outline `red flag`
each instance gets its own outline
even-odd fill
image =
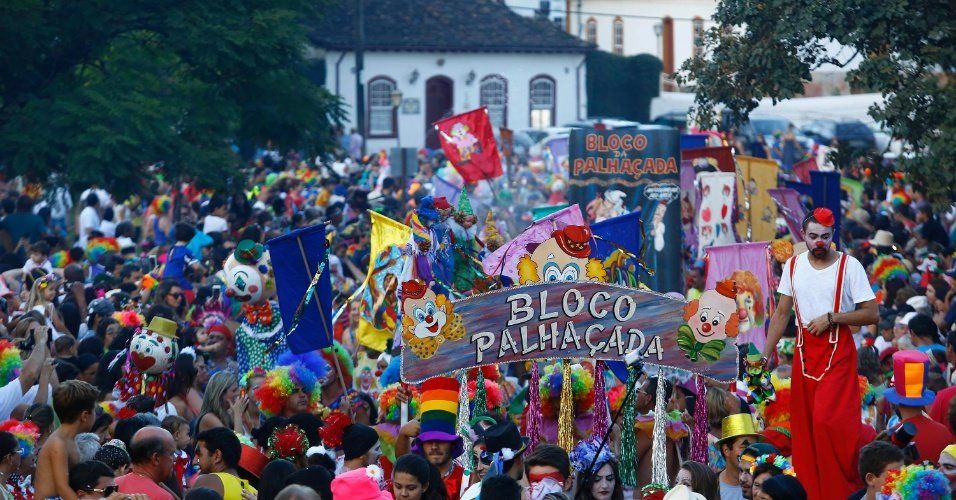
[[[493,132],[485,107],[474,110],[435,122],[435,126],[438,130],[443,151],[461,175],[466,183],[475,183],[482,179],[492,179],[503,175],[501,162]]]
[[[818,171],[818,166],[815,157],[812,156],[807,159],[794,164],[792,168],[794,174],[804,183],[809,184],[811,183],[810,174],[811,171]]]
[[[681,150],[681,157],[683,161],[691,160],[695,166],[702,164],[709,164],[719,171],[732,173],[736,172],[736,168],[732,148],[728,146],[710,147],[685,149]]]

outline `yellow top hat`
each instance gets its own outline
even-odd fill
[[[722,435],[721,439],[717,441],[718,445],[723,442],[741,436],[752,436],[759,437],[759,432],[757,431],[753,417],[750,414],[743,413],[729,415],[722,420]]]
[[[158,316],[154,316],[150,322],[146,329],[168,338],[177,339],[177,325],[174,321]]]

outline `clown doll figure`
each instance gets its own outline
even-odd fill
[[[780,299],[770,324],[763,356],[768,357],[784,331],[791,311],[796,313],[797,337],[792,376],[792,435],[800,439],[793,439],[793,462],[798,475],[807,489],[809,499],[845,498],[855,491],[860,480],[856,468],[861,428],[861,405],[852,403],[861,400],[857,378],[857,353],[850,327],[877,324],[879,317],[874,295],[862,265],[854,258],[830,248],[834,237],[835,216],[828,208],[817,208],[803,221],[802,228],[809,251],[790,258],[784,265],[779,287]]]
[[[269,255],[263,246],[250,240],[244,240],[239,242],[234,252],[226,260],[223,266],[224,280],[227,285],[226,295],[231,299],[242,304],[242,322],[236,331],[237,359],[239,366],[239,373],[244,373],[255,367],[261,367],[268,370],[275,366],[277,358],[286,351],[286,345],[282,330],[282,320],[277,306],[272,300],[275,294],[275,279]]]
[[[157,408],[166,403],[166,388],[172,376],[173,361],[178,357],[177,323],[168,319],[157,316],[152,318],[148,326],[140,329],[133,335],[126,357],[124,369],[124,377],[117,381],[114,392],[118,400],[124,402],[135,395],[146,395],[154,398]]]

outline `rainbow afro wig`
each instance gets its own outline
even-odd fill
[[[378,398],[379,404],[379,419],[384,422],[389,422],[398,423],[401,418],[401,403],[397,400],[397,395],[401,385],[396,383],[387,387],[380,393]],[[408,404],[408,419],[416,418],[419,412],[420,402],[420,394],[417,389],[410,385],[406,389],[411,393],[411,398]]]
[[[98,263],[103,256],[109,254],[118,253],[120,249],[116,239],[111,237],[97,237],[89,240],[86,249],[86,253],[88,260],[92,263]]]
[[[612,413],[612,415],[618,412],[623,404],[625,395],[625,385],[617,385],[607,391],[607,396],[609,403],[609,408]]]
[[[898,494],[901,500],[917,500],[950,498],[949,480],[942,472],[929,466],[911,465],[898,470],[889,470],[882,492],[887,495]]]
[[[22,365],[19,349],[13,345],[10,341],[4,340],[0,340],[0,383],[5,385],[19,376]]]
[[[279,357],[276,367],[266,373],[265,381],[254,393],[255,399],[259,401],[259,406],[263,413],[268,417],[276,416],[281,414],[288,398],[293,392],[297,385],[302,387],[309,396],[309,403],[310,411],[315,409],[320,401],[321,387],[319,380],[327,375],[329,370],[321,356],[314,352],[296,355],[287,352]]]
[[[267,372],[264,368],[260,367],[255,367],[240,375],[239,382],[240,387],[247,389],[249,388],[249,384],[252,379],[258,377],[267,377]]]
[[[333,345],[329,347],[322,349],[321,354],[329,369],[336,369],[336,360],[338,361],[338,365],[341,369],[346,386],[344,390],[350,389],[353,385],[354,364],[347,350],[337,341],[333,341]]]
[[[539,384],[539,390],[542,416],[548,418],[557,418],[563,379],[562,372],[562,367],[560,363],[546,366],[542,372]],[[573,364],[571,377],[572,391],[576,415],[582,415],[590,412],[594,402],[594,377],[590,370],[579,364]]]
[[[161,215],[167,213],[171,207],[172,201],[170,197],[166,195],[160,195],[155,197],[154,197],[149,206],[149,207],[154,214]]]
[[[884,283],[893,278],[898,277],[908,283],[909,274],[907,269],[900,260],[892,256],[884,255],[876,259],[872,265],[871,277],[879,282]]]
[[[63,268],[72,263],[72,260],[66,250],[60,250],[50,255],[49,259],[51,264],[54,268]]]
[[[14,419],[10,419],[0,424],[0,431],[5,431],[13,434],[19,444],[20,448],[21,458],[25,459],[33,453],[36,443],[40,436],[40,431],[38,426],[30,421],[19,421]]]
[[[135,311],[128,310],[114,312],[112,317],[124,328],[138,328],[144,326],[145,322],[144,317]]]

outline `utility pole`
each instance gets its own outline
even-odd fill
[[[367,143],[366,123],[365,100],[365,94],[362,74],[364,67],[364,47],[365,41],[364,18],[364,0],[356,0],[356,54],[355,59],[356,105],[355,107],[357,128],[363,139],[361,153],[363,157],[366,151]]]

